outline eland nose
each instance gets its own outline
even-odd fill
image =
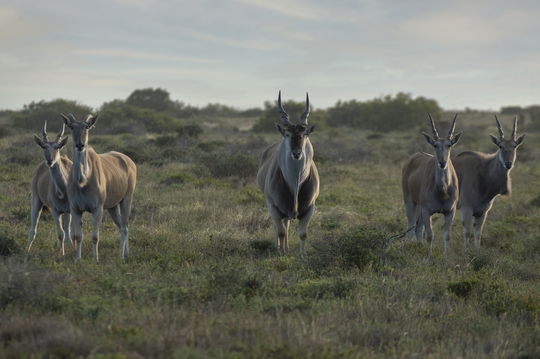
[[[302,152],[300,151],[292,151],[292,157],[296,160],[300,159],[302,154]]]
[[[46,162],[48,166],[51,166],[52,165],[52,161],[48,160]]]
[[[511,169],[513,164],[511,161],[506,161],[505,164],[506,169]]]
[[[84,147],[85,146],[81,144],[77,144],[76,147],[78,151],[82,151]]]
[[[446,166],[446,161],[439,161],[439,164],[440,168],[444,169]]]

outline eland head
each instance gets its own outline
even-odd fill
[[[456,120],[457,118],[457,114],[455,115],[449,130],[446,138],[440,138],[435,126],[434,122],[430,114],[428,114],[430,121],[432,132],[432,136],[427,133],[423,132],[422,133],[428,143],[433,146],[435,150],[436,158],[438,165],[441,169],[445,169],[447,165],[450,160],[450,156],[451,148],[458,142],[462,132],[454,134]]]
[[[293,160],[301,160],[305,154],[305,149],[308,137],[314,131],[315,125],[308,125],[308,117],[310,112],[309,97],[306,92],[306,100],[305,109],[300,118],[300,121],[296,124],[290,123],[289,116],[283,107],[281,101],[281,90],[278,96],[278,112],[281,118],[281,123],[276,123],[276,127],[284,138],[287,149]]]
[[[98,116],[94,116],[89,114],[84,121],[78,121],[73,114],[67,114],[69,115],[61,114],[62,118],[63,117],[65,125],[71,129],[73,138],[73,143],[76,150],[80,152],[84,151],[88,143],[88,131],[93,128],[97,120]]]
[[[495,118],[497,125],[499,137],[490,134],[493,143],[499,147],[497,158],[506,169],[509,170],[511,169],[516,159],[516,152],[517,148],[522,144],[525,137],[525,133],[516,139],[517,129],[517,122],[518,120],[517,115],[514,120],[512,132],[510,139],[505,139],[503,130],[501,124],[496,115],[495,114]]]
[[[47,122],[45,121],[42,131],[42,135],[41,139],[38,135],[34,135],[34,139],[37,144],[43,149],[44,157],[45,164],[49,167],[53,167],[60,159],[60,150],[67,144],[68,138],[63,136],[65,128],[63,124],[61,130],[57,134],[56,138],[52,141],[49,141],[47,133]]]

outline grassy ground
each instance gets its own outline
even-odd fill
[[[0,253],[0,357],[85,357],[266,358],[509,357],[531,358],[540,356],[540,261],[540,177],[538,136],[531,132],[519,152],[517,167],[512,171],[514,194],[509,198],[498,198],[489,216],[481,249],[463,249],[460,217],[455,222],[448,261],[442,257],[441,219],[435,220],[436,236],[434,255],[428,256],[426,245],[388,238],[406,229],[400,186],[401,162],[415,150],[428,150],[416,129],[406,133],[379,134],[328,128],[312,134],[322,185],[317,210],[310,227],[307,256],[298,256],[298,236],[291,230],[291,255],[277,256],[272,245],[273,233],[262,195],[254,183],[258,157],[265,145],[278,138],[278,133],[259,135],[235,129],[235,119],[212,123],[199,140],[164,136],[91,136],[98,152],[116,148],[130,154],[138,161],[139,177],[130,229],[131,257],[123,263],[118,257],[118,235],[109,217],[103,223],[99,265],[92,262],[90,241],[85,237],[82,262],[75,264],[71,253],[60,259],[51,216],[43,215],[30,259],[26,262],[23,254],[29,222],[30,180],[33,169],[41,160],[41,152],[28,134],[0,138]],[[494,131],[491,121],[475,113],[462,120],[466,131],[456,152],[466,149],[492,150],[487,134]]]

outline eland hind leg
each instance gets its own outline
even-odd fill
[[[415,217],[416,217],[415,222],[415,235],[418,242],[422,242],[424,238],[424,221],[423,221],[421,209],[419,205],[416,206]]]
[[[474,233],[475,245],[476,247],[480,247],[481,241],[481,237],[488,211],[483,212],[480,216],[475,216],[474,219]]]
[[[120,227],[119,225],[120,235],[120,255],[122,259],[129,255],[129,218],[131,210],[132,198],[133,194],[131,193],[126,196],[119,204],[119,219]]]
[[[463,236],[464,244],[465,248],[468,247],[469,238],[471,237],[472,222],[473,216],[473,212],[472,208],[462,206],[461,208],[461,212],[463,231]]]

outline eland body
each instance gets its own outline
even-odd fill
[[[135,163],[126,155],[115,151],[99,154],[88,144],[88,134],[90,129],[94,127],[97,118],[89,114],[85,121],[77,121],[71,113],[67,116],[62,114],[65,124],[71,129],[73,140],[73,163],[68,182],[68,193],[70,200],[70,209],[72,216],[72,238],[77,247],[77,259],[81,259],[82,243],[82,214],[89,211],[92,216],[92,224],[93,228],[92,235],[94,259],[98,261],[99,228],[102,220],[104,209],[107,209],[120,232],[120,255],[123,259],[129,252],[128,233],[128,225],[133,195],[136,184],[137,169]]]
[[[68,176],[72,166],[72,161],[65,156],[60,156],[60,151],[67,143],[67,137],[63,137],[64,131],[64,125],[54,141],[49,141],[45,122],[42,132],[42,139],[38,136],[34,136],[35,142],[42,148],[44,156],[44,161],[37,168],[34,173],[32,180],[31,211],[31,225],[28,237],[27,250],[28,254],[34,241],[40,216],[42,211],[45,207],[49,209],[53,218],[57,231],[58,239],[60,243],[60,255],[65,255],[64,243],[68,241],[71,242],[70,229],[70,224],[71,220],[67,189]]]
[[[291,220],[299,219],[300,251],[304,252],[305,241],[307,237],[307,228],[315,208],[315,202],[319,194],[319,177],[316,165],[313,160],[314,152],[313,147],[308,137],[314,129],[314,125],[309,125],[307,121],[309,114],[309,98],[306,94],[306,107],[298,124],[291,123],[288,115],[282,107],[280,91],[278,98],[278,109],[281,119],[281,123],[276,123],[276,127],[282,136],[281,141],[270,146],[265,150],[262,156],[257,176],[257,182],[265,197],[268,209],[276,231],[276,248],[283,253],[288,252],[288,228]]]
[[[474,238],[476,246],[480,246],[480,241],[483,228],[487,215],[493,204],[494,199],[499,195],[509,195],[511,191],[511,183],[510,172],[516,160],[517,149],[523,142],[525,134],[516,139],[517,125],[517,116],[514,122],[511,138],[505,139],[501,124],[495,115],[499,136],[490,135],[492,141],[498,148],[497,152],[489,154],[480,152],[465,151],[459,154],[452,160],[458,176],[460,188],[460,197],[458,205],[462,215],[464,243],[467,247],[471,232],[471,227],[474,226]]]
[[[456,115],[446,138],[440,138],[435,127],[433,120],[429,115],[433,136],[423,132],[426,141],[435,148],[435,156],[421,152],[413,154],[405,164],[402,170],[402,188],[409,229],[415,227],[416,237],[421,242],[424,230],[431,250],[433,235],[431,220],[431,216],[436,213],[442,213],[444,217],[443,236],[445,257],[447,254],[450,231],[454,218],[459,195],[458,179],[450,158],[451,149],[459,140],[461,133],[454,134]],[[412,241],[413,232],[409,231],[408,237]]]

